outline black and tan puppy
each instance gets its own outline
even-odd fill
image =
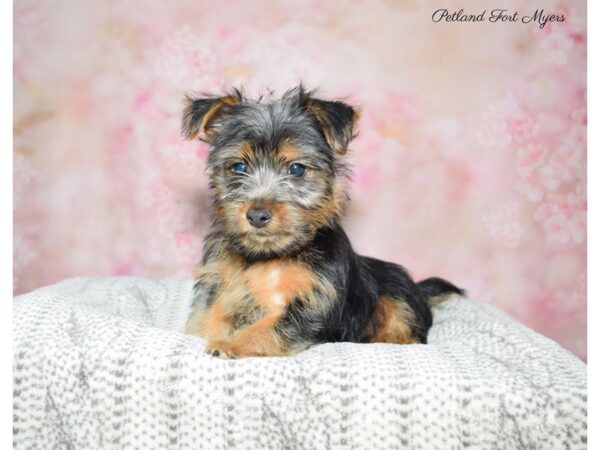
[[[222,97],[187,98],[183,121],[183,135],[189,139],[201,139],[211,145],[208,161],[211,182],[213,224],[205,240],[204,256],[198,269],[194,303],[185,331],[208,339],[206,351],[218,357],[270,356],[291,355],[318,343],[345,341],[352,342],[425,343],[432,320],[428,302],[431,298],[462,291],[447,281],[433,277],[416,284],[401,266],[356,254],[339,222],[348,200],[346,188],[349,173],[343,158],[355,130],[358,113],[343,102],[319,100],[299,86],[278,99],[247,100],[239,90]]]

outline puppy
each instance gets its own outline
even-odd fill
[[[432,319],[429,303],[445,295],[464,292],[445,280],[432,277],[416,284],[401,266],[356,254],[340,224],[341,217],[348,202],[347,185],[349,171],[344,159],[349,142],[355,135],[358,112],[344,102],[320,100],[300,86],[289,91],[279,99],[268,98],[248,99],[237,89],[222,97],[187,98],[181,131],[185,138],[205,140],[211,147],[208,159],[213,222],[205,241],[204,254],[196,274],[195,296],[185,332],[203,337],[208,341],[206,352],[220,358],[293,355],[318,343],[343,341],[360,343],[381,342],[404,344],[425,343]]]

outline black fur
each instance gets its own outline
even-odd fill
[[[419,288],[422,293],[426,298],[430,298],[450,293],[454,293],[460,295],[465,295],[465,291],[457,287],[445,280],[437,277],[432,277],[421,281],[417,284]]]
[[[341,226],[337,224],[320,231],[305,251],[296,256],[311,265],[314,271],[327,277],[335,287],[341,301],[336,301],[327,315],[320,315],[303,306],[303,302],[294,302],[279,325],[282,334],[293,344],[299,333],[315,342],[368,342],[372,337],[377,326],[374,322],[373,311],[383,294],[395,298],[404,299],[415,313],[417,320],[412,324],[414,336],[422,343],[426,342],[428,330],[433,320],[427,301],[430,291],[422,291],[419,284],[415,284],[405,269],[399,265],[356,254]],[[435,295],[462,291],[450,283],[440,279],[441,283],[435,286],[441,289],[435,291]]]

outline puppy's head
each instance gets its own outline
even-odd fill
[[[204,140],[211,146],[208,161],[216,220],[220,223],[228,241],[235,250],[249,257],[262,258],[292,253],[311,241],[319,229],[335,222],[342,212],[347,201],[346,184],[348,171],[342,160],[349,142],[353,138],[358,114],[351,106],[338,101],[325,101],[313,97],[300,86],[287,92],[279,99],[248,100],[237,90],[226,96],[216,97],[187,98],[182,127],[184,138]]]

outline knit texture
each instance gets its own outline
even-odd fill
[[[351,449],[571,449],[586,448],[586,365],[552,341],[527,328],[491,306],[456,297],[436,307],[428,345],[363,344],[339,343],[318,345],[295,357],[223,360],[203,354],[204,340],[181,333],[191,304],[192,280],[123,278],[73,278],[14,298],[14,447],[20,449]]]

